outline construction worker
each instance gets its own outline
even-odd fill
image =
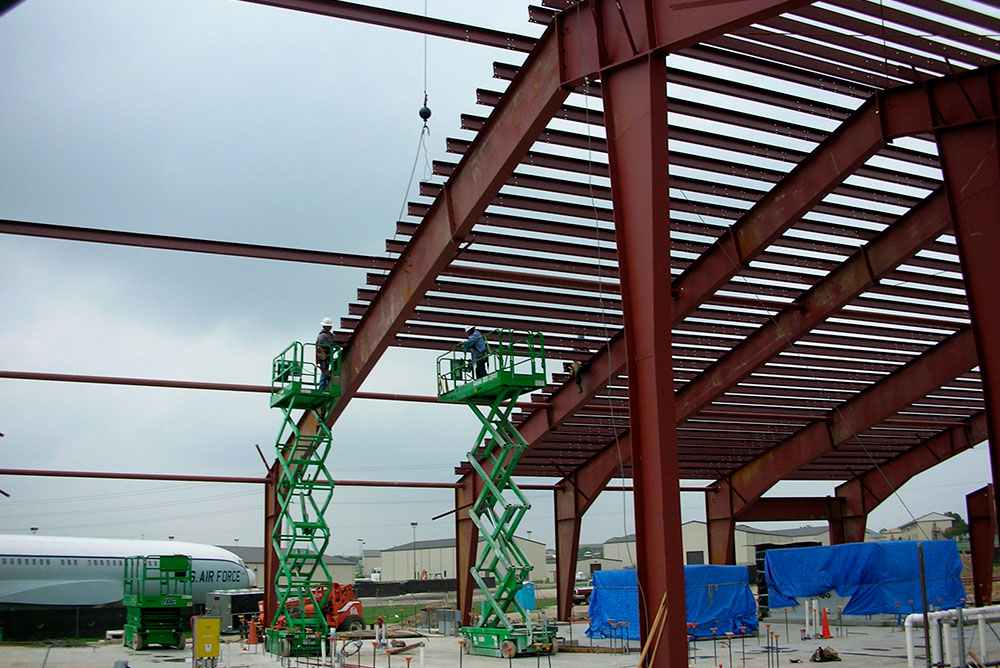
[[[487,372],[487,345],[485,339],[475,326],[470,326],[466,329],[467,339],[461,344],[462,350],[471,354],[471,361],[474,366],[475,379],[483,378]]]
[[[321,372],[318,389],[321,393],[327,390],[331,379],[330,367],[332,346],[334,342],[332,331],[333,321],[331,317],[326,317],[321,322],[322,328],[317,337],[315,348],[315,361]]]

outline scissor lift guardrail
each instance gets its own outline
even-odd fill
[[[319,654],[319,640],[328,634],[328,625],[321,611],[329,598],[329,588],[315,589],[315,581],[330,582],[331,578],[323,557],[330,540],[330,529],[324,518],[333,494],[333,479],[326,465],[333,436],[325,420],[340,391],[341,347],[328,345],[331,377],[326,388],[320,389],[322,372],[315,360],[316,344],[294,342],[273,360],[270,405],[283,411],[283,422],[276,441],[277,459],[280,469],[277,487],[278,515],[271,540],[279,561],[275,582],[277,607],[267,632],[268,650],[283,656]],[[316,429],[314,433],[303,433],[293,412],[299,410],[313,413]]]

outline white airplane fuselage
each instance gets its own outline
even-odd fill
[[[254,574],[246,568],[242,559],[232,552],[215,546],[173,541],[86,538],[0,534],[0,606],[45,605],[90,606],[116,603],[123,599],[124,561],[125,557],[182,554],[192,557],[194,604],[204,603],[206,592],[221,589],[244,589],[254,585]]]

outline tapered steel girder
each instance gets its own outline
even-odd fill
[[[987,606],[992,603],[993,571],[995,548],[995,538],[997,534],[997,518],[993,483],[967,495],[967,511],[972,565],[975,607]]]
[[[949,428],[884,463],[863,472],[837,487],[834,493],[844,501],[843,524],[837,531],[831,531],[831,542],[863,542],[865,537],[866,521],[868,514],[914,476],[957,454],[977,445],[987,438],[987,421],[984,413],[978,413],[966,421],[964,425]]]
[[[962,266],[986,403],[986,413],[992,480],[1000,480],[1000,302],[997,298],[995,263],[1000,255],[1000,227],[997,222],[1000,209],[1000,123],[997,119],[996,97],[988,102],[975,99],[944,100],[931,96],[929,108],[938,122],[937,138]],[[957,110],[944,107],[945,103],[966,105],[966,114],[974,113],[984,120],[966,125],[945,127]],[[1000,505],[995,513],[1000,518]]]
[[[808,463],[833,451],[877,423],[978,364],[971,328],[966,326],[913,361],[842,404],[823,420],[813,422],[712,485],[717,492],[706,497],[708,524],[709,552],[711,564],[735,563],[734,522],[743,509],[757,500],[767,489]]]

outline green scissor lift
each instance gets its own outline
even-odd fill
[[[333,438],[325,420],[340,391],[341,347],[329,346],[331,379],[327,388],[320,390],[321,371],[315,360],[316,345],[294,342],[273,360],[270,406],[283,410],[283,422],[276,441],[277,461],[281,468],[277,489],[279,513],[272,536],[272,542],[279,560],[275,582],[277,609],[266,634],[269,651],[286,656],[316,655],[320,653],[320,639],[328,634],[328,625],[322,612],[331,588],[323,587],[319,599],[314,591],[317,582],[330,583],[331,577],[322,557],[330,541],[330,530],[324,516],[333,495],[333,480],[325,464]],[[292,411],[312,412],[316,426],[314,433],[302,433]]]
[[[157,556],[135,556],[124,559],[124,589],[123,604],[126,608],[127,616],[124,632],[124,644],[138,651],[152,645],[165,645],[183,649],[186,643],[184,614],[192,604],[192,580],[191,557],[186,555],[161,555]]]
[[[510,420],[517,397],[546,385],[544,342],[541,333],[502,329],[484,334],[487,344],[487,375],[475,379],[475,364],[461,345],[438,358],[437,363],[439,401],[468,404],[482,424],[475,446],[466,456],[483,482],[483,489],[468,513],[485,541],[472,575],[485,598],[479,618],[475,625],[461,628],[470,653],[508,658],[518,654],[556,652],[555,627],[548,624],[533,624],[526,610],[515,597],[529,576],[532,567],[514,540],[515,533],[530,504],[510,477],[528,445]],[[495,577],[495,592],[486,585],[485,577]],[[520,621],[512,621],[507,615],[513,611],[520,615]]]

